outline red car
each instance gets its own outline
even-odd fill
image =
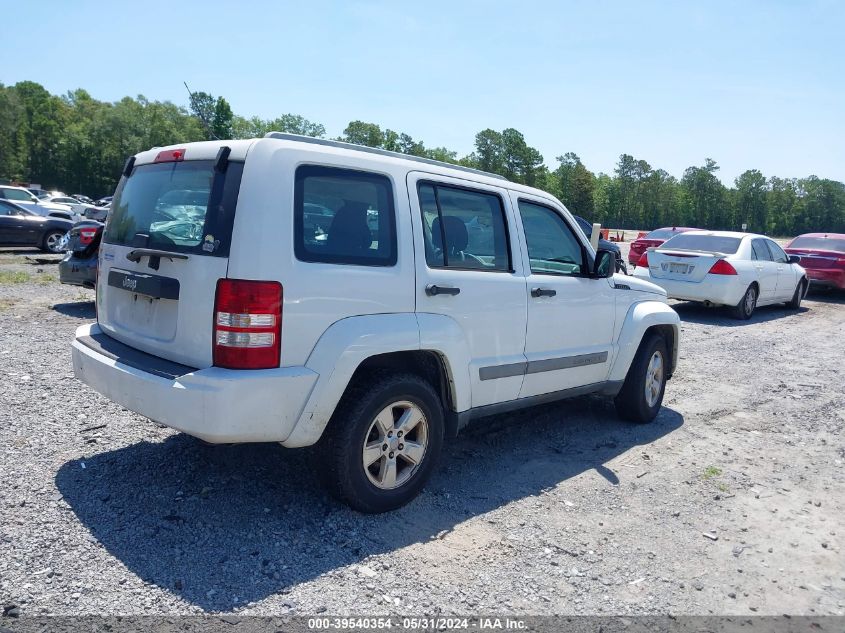
[[[666,241],[678,234],[694,229],[686,227],[665,227],[656,229],[637,239],[631,243],[628,258],[630,264],[636,266],[639,262],[642,255],[648,248],[660,246]]]
[[[788,254],[801,256],[800,264],[806,271],[812,285],[845,289],[845,234],[827,233],[807,233],[799,236],[790,241],[785,248]]]

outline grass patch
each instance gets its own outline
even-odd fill
[[[703,473],[703,479],[711,479],[718,476],[722,475],[722,471],[720,468],[711,465],[706,468]]]
[[[21,271],[0,271],[0,284],[6,285],[26,283],[31,279],[28,273]]]
[[[48,274],[40,274],[35,277],[36,283],[43,284],[48,284],[53,282],[57,279],[54,275]]]

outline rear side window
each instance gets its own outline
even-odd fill
[[[760,239],[752,239],[752,255],[754,260],[765,261],[772,261],[772,258],[766,245],[764,240]]]
[[[393,266],[397,260],[397,244],[392,184],[387,177],[372,173],[329,167],[307,165],[298,167],[295,178],[294,220],[296,257],[301,261],[374,266]]]
[[[662,250],[681,250],[715,252],[728,254],[732,254],[736,253],[741,242],[740,238],[723,236],[682,233],[677,235],[664,243],[660,248]]]
[[[28,202],[32,202],[34,196],[26,191],[15,189],[1,189],[2,194],[6,199],[13,200]]]
[[[184,161],[143,165],[135,167],[129,177],[122,179],[115,194],[104,235],[104,242],[126,246],[155,248],[168,251],[227,257],[229,252],[234,216],[244,163],[230,161],[225,172],[214,171],[213,161]]]
[[[420,183],[419,190],[427,264],[433,268],[451,268],[493,271],[511,271],[510,255],[504,210],[501,198],[491,193],[429,183]]]

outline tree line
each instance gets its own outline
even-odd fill
[[[445,147],[430,147],[406,133],[380,127],[376,122],[350,121],[337,140],[429,158],[500,174],[513,181],[543,189],[563,201],[572,212],[609,227],[650,229],[661,226],[691,226],[715,229],[740,229],[744,223],[750,231],[786,236],[811,231],[845,232],[845,183],[811,176],[800,178],[765,177],[758,169],[747,170],[734,180],[733,186],[725,186],[717,176],[719,165],[708,157],[701,166],[688,166],[680,179],[631,155],[621,154],[612,174],[590,171],[574,152],[563,153],[550,167],[517,129],[485,130],[476,133],[473,153],[463,156]],[[139,96],[111,103],[97,100],[82,88],[56,96],[37,83],[26,80],[11,86],[0,85],[0,178],[13,182],[37,182],[43,186],[97,197],[112,193],[126,157],[152,147],[200,140],[259,137],[272,130],[325,138],[325,127],[298,114],[284,114],[273,120],[236,115],[225,98],[202,92],[190,93],[188,108]]]

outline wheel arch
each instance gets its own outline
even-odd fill
[[[626,316],[617,341],[617,352],[608,379],[612,381],[624,381],[630,366],[644,338],[651,332],[657,333],[665,339],[670,358],[670,375],[674,372],[677,366],[679,350],[680,319],[677,313],[666,303],[648,300],[636,303],[630,307]]]

